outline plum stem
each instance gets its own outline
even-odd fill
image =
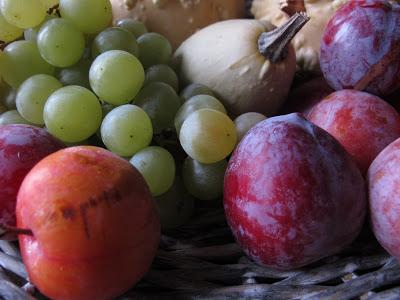
[[[280,3],[280,9],[290,16],[294,15],[297,12],[305,12],[306,10],[304,0],[281,0]]]
[[[1,225],[0,228],[4,230],[4,232],[0,234],[0,239],[4,239],[11,234],[12,235],[21,235],[19,234],[33,236],[33,234],[32,230],[23,228],[19,228],[14,226],[6,225]]]
[[[310,19],[305,12],[296,12],[286,23],[279,27],[269,32],[265,32],[261,34],[258,40],[258,44],[259,52],[273,63],[277,63],[286,58],[287,54],[287,47],[293,38],[296,34],[308,21]]]

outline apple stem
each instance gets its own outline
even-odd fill
[[[19,234],[33,236],[33,234],[32,230],[23,228],[19,228],[14,226],[5,225],[1,225],[0,228],[4,230],[4,232],[0,234],[0,239],[4,239],[7,236],[11,234],[16,235],[21,235]]]

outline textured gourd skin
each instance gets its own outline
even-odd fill
[[[157,32],[168,38],[175,50],[182,41],[201,28],[218,21],[236,18],[241,18],[245,16],[245,0],[143,0],[111,0],[113,10],[114,20],[118,20],[124,18],[132,18],[140,20],[144,22],[149,31]]]
[[[319,64],[320,42],[324,29],[329,20],[339,8],[349,1],[347,0],[304,0],[304,8],[310,18],[310,20],[300,31],[294,38],[292,42],[296,52],[296,57],[298,66],[301,70],[308,71],[318,74],[321,73]],[[277,26],[279,26],[288,20],[290,16],[280,9],[280,4],[284,2],[291,2],[289,1],[265,0],[253,0],[251,10],[256,19],[266,20]],[[300,0],[296,0],[295,4],[302,1]]]
[[[286,57],[278,63],[272,63],[258,51],[258,40],[261,33],[274,29],[273,25],[267,22],[241,19],[242,20],[229,20],[216,23],[200,30],[183,42],[174,54],[173,63],[181,79],[185,84],[192,83],[199,83],[207,86],[214,91],[230,113],[235,116],[248,112],[259,112],[269,116],[275,114],[286,99],[296,68],[294,48],[289,44]]]

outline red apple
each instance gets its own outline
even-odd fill
[[[366,212],[366,201],[364,180],[355,163],[339,143],[326,132],[305,119],[297,113],[271,118],[261,122],[250,130],[238,146],[229,162],[224,184],[224,205],[227,219],[233,233],[243,250],[255,261],[266,266],[279,269],[291,269],[303,266],[336,253],[352,242],[361,230]]]
[[[17,124],[19,125],[6,125],[0,126],[0,218],[0,225],[15,226],[15,210],[17,193],[21,183],[25,176],[37,162],[46,156],[58,150],[62,149],[64,145],[45,130],[43,129],[27,125]]]
[[[339,141],[353,158],[358,165],[362,173],[366,174],[368,168],[376,156],[389,144],[400,137],[400,115],[392,106],[380,98],[371,94],[354,90],[342,90],[333,93],[328,96],[322,101],[315,105],[308,115],[307,119],[327,131]]]
[[[399,171],[400,165],[400,139],[397,139],[383,150],[376,158],[371,165],[368,171],[369,202],[372,227],[376,237],[382,246],[392,255],[400,260],[400,238],[399,234],[400,228],[400,196],[399,192],[400,182],[400,175]]]
[[[149,190],[142,176],[129,162],[104,149],[91,146],[78,146],[59,151],[40,161],[28,174],[21,185],[17,201],[17,228],[32,230],[32,235],[19,235],[22,256],[31,280],[43,294],[53,299],[64,300],[110,299],[117,296],[132,287],[148,270],[155,255],[160,237],[160,221]]]

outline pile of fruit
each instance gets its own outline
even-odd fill
[[[399,175],[395,172],[400,166],[400,115],[389,102],[395,102],[400,85],[400,5],[394,1],[374,0],[308,2],[304,1],[281,1],[282,7],[276,7],[276,1],[253,0],[253,13],[259,19],[232,19],[244,16],[244,1],[220,1],[211,7],[204,1],[0,0],[0,197],[0,223],[5,239],[17,238],[30,280],[41,293],[53,299],[109,299],[130,290],[148,271],[156,254],[162,231],[181,227],[195,215],[197,206],[217,207],[223,203],[227,221],[237,242],[248,256],[261,265],[286,270],[304,266],[341,251],[359,235],[369,211],[375,236],[389,253],[400,259],[400,240],[396,234],[400,218]],[[203,28],[185,27],[176,34],[155,20],[158,15],[165,22],[180,17]],[[294,78],[303,72],[312,73],[312,79],[304,83]]]

